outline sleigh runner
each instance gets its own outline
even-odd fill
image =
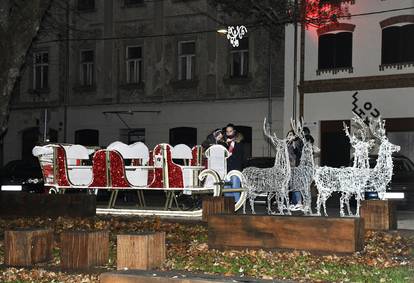
[[[170,210],[174,205],[179,208],[176,194],[194,195],[199,194],[210,194],[217,197],[223,193],[222,187],[227,177],[226,166],[226,159],[229,155],[228,150],[219,145],[212,145],[204,154],[201,146],[189,147],[183,144],[172,146],[168,144],[158,144],[151,152],[143,142],[127,145],[121,142],[114,142],[105,149],[89,149],[81,145],[51,144],[33,147],[33,155],[37,157],[42,169],[45,189],[50,193],[64,193],[71,190],[82,189],[88,192],[97,194],[99,190],[110,190],[111,194],[107,209],[115,208],[115,203],[119,191],[128,190],[136,190],[138,199],[137,205],[140,209],[149,210],[150,206],[146,203],[144,192],[150,190],[164,191],[166,195],[164,210]],[[244,191],[241,187],[242,196],[235,206],[236,210],[242,206],[245,200]]]

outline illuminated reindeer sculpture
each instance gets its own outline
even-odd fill
[[[369,149],[372,144],[371,142],[365,140],[366,135],[361,131],[362,139],[357,139],[354,134],[351,138],[349,134],[347,126],[344,124],[345,131],[348,137],[350,137],[351,145],[355,150],[354,166],[352,167],[335,168],[325,166],[316,168],[314,178],[318,192],[317,205],[317,214],[320,215],[321,206],[323,206],[325,215],[327,215],[326,208],[326,202],[333,192],[338,192],[342,193],[340,200],[340,216],[346,216],[343,207],[345,202],[347,204],[348,212],[350,214],[349,199],[352,195],[355,195],[357,199],[357,207],[356,214],[359,215],[359,209],[360,201],[363,197],[362,193],[366,185],[369,178],[369,172],[368,155]],[[354,117],[354,121],[362,126],[363,121],[358,118]]]
[[[358,168],[364,170],[360,172],[369,172],[369,152],[370,148],[374,145],[375,140],[367,140],[370,134],[368,126],[365,123],[359,116],[355,115],[352,120],[361,128],[354,132],[351,137],[347,124],[343,123],[344,129],[346,135],[349,139],[350,143],[354,150],[353,168]],[[360,203],[364,198],[364,187],[360,187],[357,180],[357,184],[353,183],[356,181],[352,178],[344,178],[340,180],[340,190],[342,193],[340,199],[340,206],[341,216],[345,216],[343,209],[344,204],[346,204],[348,215],[352,217],[352,213],[350,207],[350,200],[353,195],[357,202],[355,216],[359,216]],[[355,132],[359,137],[358,139],[355,135]]]
[[[254,201],[257,196],[262,193],[267,193],[267,209],[269,214],[272,214],[271,205],[272,198],[275,196],[278,207],[279,213],[284,215],[284,208],[288,209],[286,214],[290,214],[289,208],[288,187],[289,179],[290,181],[291,171],[287,147],[287,140],[278,138],[275,133],[270,134],[269,128],[265,118],[263,128],[265,136],[270,139],[276,150],[276,154],[274,166],[270,168],[261,168],[249,167],[242,170],[243,182],[242,182],[247,190],[247,197],[249,200],[253,215],[255,213],[254,206]],[[242,209],[245,214],[245,202]]]
[[[376,122],[374,119],[370,120],[370,124],[371,134],[379,140],[380,144],[376,164],[374,168],[370,170],[370,176],[366,186],[366,191],[377,191],[380,199],[384,199],[387,186],[391,180],[393,173],[393,166],[392,153],[400,151],[400,146],[390,143],[386,135],[385,124],[385,120],[382,120],[380,116]]]
[[[313,146],[311,142],[307,141],[304,135],[303,128],[303,121],[297,123],[291,118],[291,126],[296,136],[300,138],[303,143],[303,146],[299,165],[296,167],[292,167],[291,172],[291,176],[289,190],[294,191],[298,191],[301,193],[303,201],[303,211],[306,215],[312,213],[311,206],[311,201],[312,201],[310,189],[311,184],[313,180],[315,169],[314,159],[313,154]]]

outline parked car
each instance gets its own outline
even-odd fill
[[[0,173],[0,177],[1,191],[20,191],[32,193],[43,193],[44,191],[43,181],[41,169],[37,160],[16,160],[8,162],[1,170]]]
[[[414,163],[407,157],[396,153],[393,157],[394,173],[392,179],[387,189],[387,192],[398,193],[404,193],[404,199],[397,199],[398,206],[401,208],[414,209]],[[370,167],[372,168],[375,166],[377,157],[376,155],[371,155],[369,158]],[[377,194],[374,192],[366,192],[366,199],[373,199],[378,198]]]

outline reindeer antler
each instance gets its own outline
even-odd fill
[[[379,116],[377,120],[376,120],[372,118],[368,119],[370,120],[369,127],[372,134],[377,138],[381,140],[382,139],[385,137],[386,137],[385,132],[385,121],[382,121],[381,117]]]
[[[360,126],[360,128],[361,128],[359,132],[361,133],[361,140],[364,141],[369,137],[369,129],[363,119],[359,116],[355,114],[354,113],[354,117],[352,119],[356,124]]]
[[[272,139],[277,138],[275,134],[274,133],[272,137],[272,134],[270,132],[269,125],[266,118],[264,118],[263,129],[265,136],[269,138],[270,139]]]
[[[354,133],[352,136],[351,136],[349,132],[349,128],[347,124],[344,121],[343,124],[344,131],[346,135],[349,139],[351,143],[351,144],[357,141],[356,140]]]
[[[303,140],[304,138],[303,130],[303,126],[304,122],[303,121],[303,117],[302,117],[300,122],[296,123],[297,122],[292,119],[294,118],[291,118],[291,126],[294,133],[297,136],[301,139]]]

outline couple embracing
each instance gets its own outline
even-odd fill
[[[212,132],[203,143],[203,148],[205,149],[214,144],[218,144],[226,147],[230,154],[230,155],[227,159],[227,172],[230,172],[232,170],[237,170],[242,171],[244,162],[243,143],[242,145],[243,138],[242,134],[237,132],[233,124],[228,124],[225,128],[221,129],[217,129]],[[224,187],[227,188],[240,188],[241,186],[240,180],[236,176],[232,176],[229,184]],[[233,192],[231,193],[225,193],[225,196],[233,196],[236,202],[240,199],[240,192]]]

